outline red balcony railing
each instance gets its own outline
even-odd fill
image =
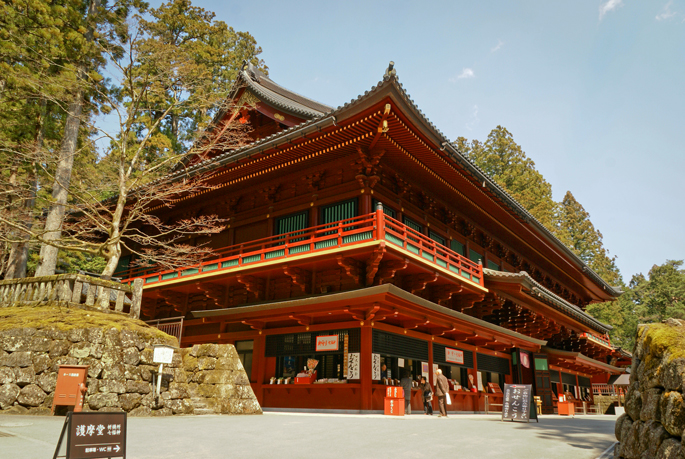
[[[160,271],[156,268],[142,267],[132,269],[124,273],[117,273],[119,277],[127,278],[124,282],[130,282],[135,278],[142,278],[146,284],[158,283],[209,272],[228,271],[241,267],[290,258],[296,258],[304,254],[323,252],[335,248],[353,246],[376,240],[384,240],[414,254],[432,264],[439,266],[483,286],[482,266],[438,243],[379,211],[373,213],[265,238],[216,250],[212,259],[203,262],[198,265],[183,267],[173,270]]]

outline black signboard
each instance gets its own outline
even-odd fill
[[[502,420],[520,421],[529,422],[530,417],[537,419],[537,411],[532,402],[532,385],[512,384],[504,384],[504,391],[502,411]]]
[[[121,458],[126,459],[126,412],[111,413],[105,412],[68,412],[53,458],[62,457],[69,459],[98,459]],[[67,436],[66,456],[58,456],[62,444],[66,433]]]

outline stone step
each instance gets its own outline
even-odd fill
[[[195,408],[194,411],[194,415],[212,415],[216,414],[214,410],[206,408]]]

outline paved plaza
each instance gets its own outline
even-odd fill
[[[345,457],[366,458],[388,457],[393,458],[596,458],[615,443],[614,432],[615,416],[577,416],[573,418],[554,416],[542,416],[539,423],[524,423],[501,422],[496,415],[455,415],[445,419],[421,414],[403,417],[367,415],[284,413],[269,412],[261,416],[199,416],[128,419],[127,459],[197,458],[341,458]],[[0,459],[43,459],[52,457],[64,420],[59,417],[0,416]]]

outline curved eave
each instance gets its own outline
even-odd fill
[[[517,284],[523,287],[525,293],[534,298],[540,300],[562,312],[566,315],[602,333],[608,333],[612,328],[610,325],[602,323],[587,313],[577,306],[563,299],[540,284],[524,271],[517,273],[508,273],[484,268],[483,271],[486,283],[494,281]]]
[[[541,351],[549,355],[561,358],[568,360],[575,361],[580,365],[585,366],[589,366],[595,368],[615,374],[619,374],[624,372],[624,369],[605,363],[593,359],[578,352],[565,351],[543,346]]]

